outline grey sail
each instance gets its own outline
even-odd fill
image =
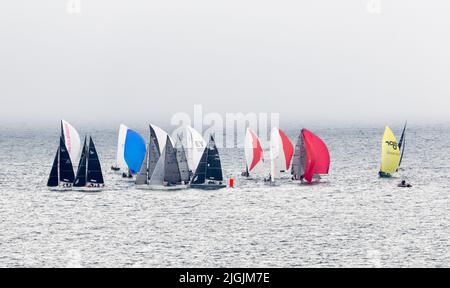
[[[170,185],[175,185],[181,183],[181,177],[177,159],[176,155],[176,151],[173,146],[169,138],[169,136],[167,136],[166,141],[165,155],[164,176],[164,182],[167,182],[169,186]]]
[[[156,145],[156,150],[157,148],[158,155],[161,155],[161,153],[158,139],[156,133],[154,129],[151,125],[149,125],[150,131],[150,141],[151,143],[153,139],[153,141]]]
[[[302,175],[304,174],[304,169],[306,162],[306,150],[304,146],[303,136],[301,132],[296,143],[294,155],[293,157],[292,170],[291,172],[294,180],[300,180]]]
[[[150,146],[148,143],[146,152],[145,157],[141,165],[140,171],[139,172],[136,177],[135,184],[138,185],[143,185],[148,183],[148,174],[149,154]]]
[[[184,181],[185,183],[189,182],[190,178],[190,174],[188,164],[187,158],[184,147],[183,147],[181,138],[179,136],[178,139],[176,146],[175,144],[176,154],[180,173],[181,181]]]
[[[149,151],[149,155],[148,174],[148,180],[150,179],[156,167],[157,163],[160,158],[161,153],[160,153],[158,141],[157,142],[156,136],[150,138]]]
[[[166,149],[164,147],[162,155],[161,156],[157,162],[154,170],[152,174],[148,184],[151,186],[159,186],[163,185],[165,171],[164,167],[165,163],[165,155],[166,155],[165,151]]]

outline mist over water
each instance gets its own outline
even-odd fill
[[[0,10],[0,63],[1,94],[0,122],[43,122],[50,124],[62,118],[83,123],[156,120],[165,122],[172,113],[190,110],[193,104],[205,105],[207,111],[228,112],[280,112],[285,119],[309,121],[384,121],[388,120],[448,121],[449,93],[450,42],[447,36],[449,3],[442,1],[431,2],[422,0],[294,1],[231,0],[222,2],[202,0],[141,1],[81,0],[81,12],[75,14],[67,12],[65,2],[49,0],[36,1],[6,2]],[[380,2],[380,11],[368,9],[368,2]]]
[[[407,131],[405,158],[399,173],[394,179],[379,179],[380,143],[384,127],[307,127],[325,141],[329,147],[332,161],[330,175],[323,177],[322,183],[314,185],[297,185],[290,182],[288,175],[275,187],[265,186],[261,179],[268,171],[249,180],[238,179],[236,188],[210,192],[191,189],[175,192],[141,191],[108,169],[114,162],[118,127],[100,129],[77,127],[81,135],[88,131],[94,138],[102,165],[107,187],[102,193],[50,192],[45,186],[58,143],[59,129],[58,124],[46,129],[0,129],[0,187],[1,250],[0,263],[1,267],[34,266],[115,266],[210,267],[225,266],[271,267],[410,266],[441,267],[450,265],[450,212],[449,208],[450,174],[450,126],[427,126],[412,124]],[[244,152],[240,149],[219,149],[226,177],[236,177],[244,167]],[[295,141],[300,128],[292,126],[284,128],[291,140]],[[414,185],[410,190],[395,187],[401,179],[406,179]],[[393,125],[394,134],[400,135],[402,125]],[[149,134],[144,125],[141,130],[146,139]]]

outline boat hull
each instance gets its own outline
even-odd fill
[[[50,191],[57,192],[65,192],[73,190],[73,188],[71,187],[60,187],[56,186],[58,187],[48,187],[49,192]]]
[[[145,190],[164,191],[170,191],[183,190],[188,188],[188,185],[175,185],[171,186],[155,185],[137,185],[136,188],[138,189]]]
[[[226,188],[226,185],[224,184],[191,184],[190,187],[195,189],[208,190],[216,190],[224,188]]]
[[[93,192],[100,192],[104,189],[101,187],[75,187],[71,190],[79,192],[88,192],[86,193]]]
[[[380,178],[392,178],[392,174],[388,173],[386,173],[381,171],[378,173]]]

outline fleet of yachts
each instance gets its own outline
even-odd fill
[[[133,179],[136,188],[154,190],[175,190],[191,188],[197,189],[214,190],[227,187],[227,182],[224,178],[220,155],[213,135],[209,135],[207,143],[200,132],[189,126],[183,127],[174,139],[162,129],[152,124],[149,125],[149,137],[147,141],[137,132],[122,124],[119,129],[115,164],[110,169],[124,178]],[[283,173],[290,173],[292,181],[300,183],[311,183],[320,180],[320,176],[328,174],[330,167],[330,156],[328,148],[323,140],[307,129],[302,129],[297,137],[295,147],[281,129],[275,127],[271,129],[269,151],[270,171],[264,181],[273,186]],[[51,190],[64,191],[68,190],[91,191],[101,191],[105,186],[101,165],[92,137],[85,137],[83,145],[76,129],[66,121],[62,120],[59,143],[48,180],[47,185]],[[406,123],[399,142],[390,128],[386,126],[381,145],[381,167],[379,173],[379,177],[391,177],[398,169],[401,163],[404,151]],[[264,151],[259,137],[251,128],[247,128],[244,141],[245,169],[240,176],[250,178],[252,174],[264,172],[265,167]],[[233,186],[233,178],[229,178],[228,186]]]

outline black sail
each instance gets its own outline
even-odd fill
[[[64,141],[62,137],[60,137],[59,158],[59,171],[60,181],[62,182],[69,183],[73,183],[75,179],[75,177],[72,164],[69,153],[65,145]]]
[[[96,149],[93,141],[91,137],[90,137],[88,150],[87,161],[87,180],[86,178],[87,183],[103,184],[104,182],[102,171],[100,163]]]
[[[48,187],[55,187],[59,185],[58,168],[58,161],[59,147],[58,149],[55,156],[52,167],[47,184]]]
[[[203,154],[193,178],[192,183],[195,184],[201,184],[208,180],[222,181],[223,179],[221,163],[217,147],[216,146],[212,135],[208,144],[203,153]]]
[[[88,149],[86,141],[86,138],[85,138],[82,152],[77,172],[76,177],[74,183],[74,187],[82,187],[86,186],[87,182],[86,180],[87,172],[87,157]]]
[[[213,180],[222,181],[223,179],[221,163],[218,150],[215,144],[214,138],[211,136],[209,145],[209,148],[207,160],[207,164],[206,179],[211,180]]]
[[[405,123],[401,137],[398,146],[400,150],[401,148],[401,155],[400,159],[399,166],[400,167],[404,154],[405,146],[405,135],[407,123]]]
[[[192,179],[192,183],[195,184],[201,184],[205,183],[206,177],[207,164],[208,152],[208,147],[206,147],[203,153],[196,170]]]
[[[169,183],[170,184],[176,184],[181,182],[181,177],[177,159],[176,156],[176,152],[170,140],[169,136],[167,136],[166,141],[165,157],[164,174],[164,181]]]

